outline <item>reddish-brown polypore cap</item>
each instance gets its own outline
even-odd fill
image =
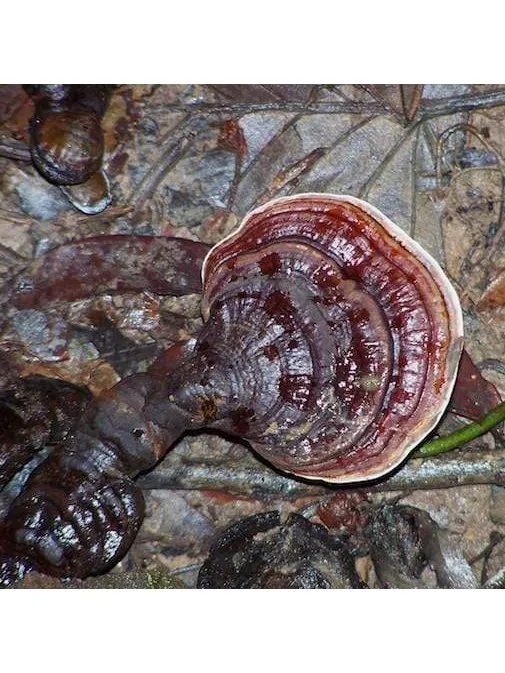
[[[391,470],[436,426],[448,402],[454,383],[462,347],[462,316],[458,297],[439,265],[420,246],[373,206],[354,197],[323,194],[303,194],[271,201],[249,214],[235,233],[211,249],[203,267],[205,316],[209,319],[201,348],[218,341],[215,359],[225,352],[234,389],[229,399],[232,406],[229,418],[214,425],[244,436],[256,450],[281,469],[311,479],[346,482],[377,478]]]

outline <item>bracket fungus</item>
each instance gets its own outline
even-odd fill
[[[271,201],[248,215],[235,233],[210,250],[203,267],[203,312],[207,321],[193,352],[199,370],[210,382],[201,386],[208,407],[216,407],[212,425],[246,438],[255,449],[278,468],[306,478],[341,483],[377,478],[393,469],[437,424],[452,393],[463,343],[462,313],[457,295],[436,261],[376,208],[354,197],[320,194],[303,194]],[[212,395],[212,388],[219,389],[219,399]]]
[[[334,483],[358,482],[377,478],[393,469],[437,424],[449,400],[455,380],[463,341],[462,316],[457,295],[438,264],[414,241],[374,207],[354,197],[319,194],[302,194],[274,200],[249,213],[237,231],[212,248],[203,262],[203,311],[205,323],[197,339],[173,347],[149,373],[130,376],[91,402],[71,433],[33,473],[0,525],[0,583],[8,584],[31,568],[65,577],[99,574],[116,563],[130,546],[144,516],[143,494],[133,480],[139,472],[153,467],[184,431],[212,427],[241,437],[278,469],[304,477]]]

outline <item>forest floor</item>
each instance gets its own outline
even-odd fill
[[[2,146],[28,142],[28,126],[34,104],[18,85],[0,85],[0,283],[8,290],[9,279],[35,258],[65,242],[103,234],[174,235],[214,244],[231,232],[250,209],[274,197],[305,192],[347,193],[368,200],[412,236],[443,266],[460,297],[464,313],[465,349],[477,369],[462,382],[471,395],[481,375],[505,396],[505,87],[465,85],[384,86],[342,85],[122,85],[115,90],[104,118],[105,146],[104,166],[111,183],[113,202],[102,214],[88,216],[76,211],[59,188],[46,182],[31,164],[2,155]],[[389,586],[481,586],[505,567],[505,492],[503,470],[505,445],[500,433],[488,434],[462,449],[430,461],[427,479],[420,459],[411,459],[392,477],[365,489],[337,488],[303,482],[273,470],[245,445],[210,433],[185,436],[154,471],[140,478],[147,504],[147,516],[134,545],[121,563],[104,577],[83,582],[82,586],[162,586],[195,587],[200,569],[218,535],[234,522],[270,511],[280,511],[283,523],[291,513],[298,513],[349,543],[361,583],[371,587],[385,586],[370,555],[354,511],[369,517],[384,504],[413,506],[426,512],[442,556],[412,578],[405,569],[390,573]],[[111,387],[125,375],[144,370],[164,346],[197,335],[202,324],[199,295],[168,299],[147,292],[99,296],[43,310],[19,310],[4,305],[0,326],[0,357],[21,376],[40,374],[87,386],[94,394]],[[448,555],[459,558],[465,568],[448,581],[436,563],[449,567]],[[447,413],[440,428],[445,433],[467,422],[459,415]],[[107,334],[100,340],[90,317],[98,311],[106,317]],[[40,576],[26,579],[25,586],[58,586],[58,581]],[[452,469],[458,461],[466,466],[464,475]]]

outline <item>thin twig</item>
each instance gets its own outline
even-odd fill
[[[268,101],[259,103],[224,103],[220,104],[201,102],[185,104],[169,104],[165,107],[171,111],[184,111],[193,110],[207,114],[248,114],[256,112],[265,112],[274,111],[307,114],[336,113],[379,114],[384,112],[383,106],[374,102],[369,103],[340,101],[318,102]]]
[[[410,220],[410,231],[408,232],[414,239],[416,234],[417,214],[417,201],[418,191],[417,172],[418,152],[420,139],[420,135],[423,127],[419,124],[416,127],[416,131],[412,146],[412,152],[410,164],[411,181]]]
[[[457,96],[438,99],[424,100],[421,107],[421,117],[425,119],[437,116],[452,115],[461,112],[485,108],[490,108],[498,106],[505,105],[505,89],[498,90],[482,94],[474,94]]]
[[[386,492],[390,491],[443,489],[457,486],[481,484],[505,485],[505,450],[489,450],[483,447],[479,450],[475,449],[446,455],[442,458],[414,458],[409,460],[394,474],[373,482],[364,482],[347,486],[332,485],[319,482],[309,482],[277,472],[262,463],[248,467],[199,462],[173,466],[169,458],[152,472],[139,478],[137,483],[144,489],[216,490],[259,498],[294,498],[324,495],[339,490],[351,488],[368,488],[372,491]]]
[[[274,101],[258,103],[227,103],[221,104],[201,102],[186,104],[170,104],[166,106],[169,110],[183,111],[194,110],[208,114],[244,114],[265,111],[278,111],[308,114],[336,113],[367,114],[379,114],[384,112],[384,106],[374,102],[366,103],[358,101],[326,101],[309,103],[286,101]],[[424,120],[434,117],[454,114],[462,112],[505,105],[505,88],[492,92],[449,97],[445,98],[424,100],[420,110],[420,118]]]
[[[326,486],[319,484],[314,485],[285,476],[281,475],[259,463],[257,467],[231,466],[199,463],[181,465],[173,468],[160,465],[152,472],[139,478],[137,482],[142,488],[153,489],[204,490],[215,490],[261,498],[275,495],[282,498],[295,498],[308,495],[321,495],[327,492]]]

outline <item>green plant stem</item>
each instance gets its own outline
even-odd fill
[[[464,444],[484,434],[499,424],[505,421],[505,401],[494,408],[485,416],[480,421],[467,424],[462,428],[449,434],[426,442],[415,453],[415,457],[428,457],[437,455],[459,447]]]

